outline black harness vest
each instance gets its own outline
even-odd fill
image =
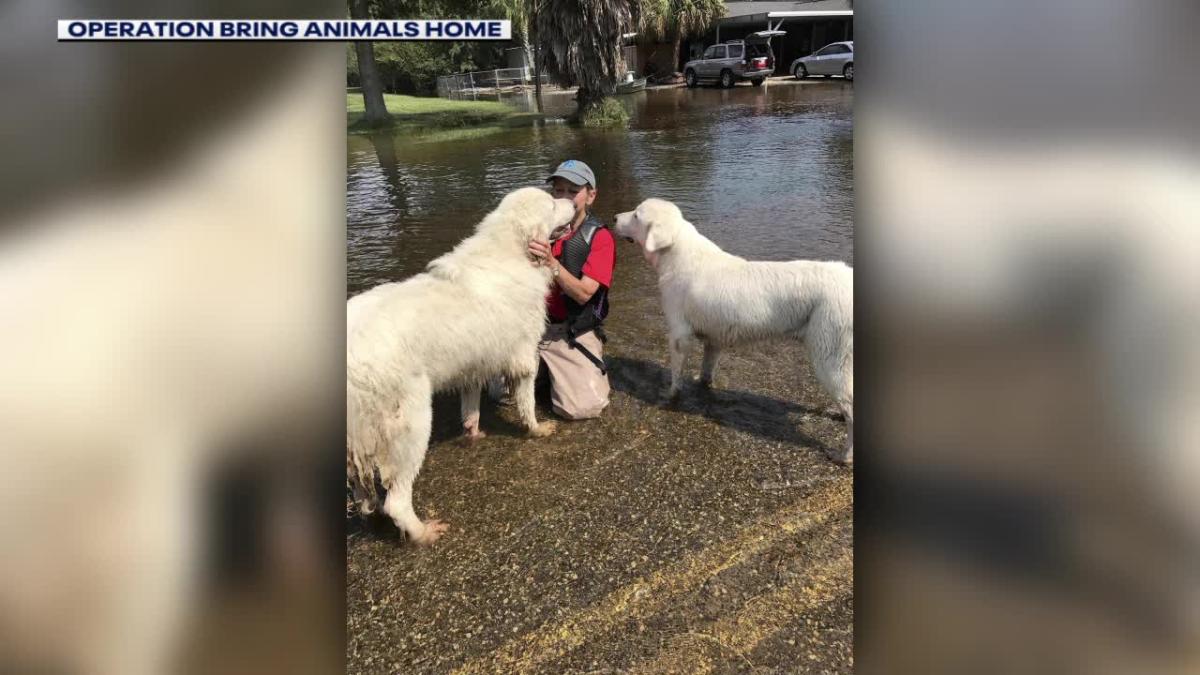
[[[562,295],[567,313],[565,321],[569,345],[578,350],[603,372],[607,372],[603,361],[575,341],[577,337],[593,330],[602,342],[607,342],[601,323],[608,314],[609,305],[607,288],[602,284],[590,299],[581,304],[577,302],[564,292]],[[578,231],[565,242],[558,257],[561,266],[577,278],[581,277],[583,268],[590,254],[592,242],[596,233],[605,226],[600,220],[590,213],[580,226]]]

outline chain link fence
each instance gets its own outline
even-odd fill
[[[534,77],[531,69],[527,67],[520,68],[505,68],[482,71],[478,71],[438,77],[436,83],[436,90],[439,97],[454,99],[472,99],[482,95],[494,96],[502,92],[522,91],[534,88]],[[542,74],[540,79],[543,89],[552,89],[557,87],[553,86],[546,75]]]

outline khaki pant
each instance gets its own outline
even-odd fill
[[[598,417],[609,402],[610,387],[607,375],[600,372],[599,368],[577,349],[570,347],[567,342],[565,326],[561,324],[553,324],[548,327],[539,345],[539,355],[549,371],[551,387],[551,401],[554,411],[563,418],[575,420]],[[575,340],[598,358],[603,359],[603,345],[594,332],[589,332]]]

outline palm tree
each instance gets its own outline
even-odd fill
[[[541,48],[541,61],[551,76],[565,86],[578,86],[577,101],[580,114],[613,93],[621,65],[621,36],[630,24],[630,5],[628,0],[540,0],[536,16],[538,44]]]
[[[512,38],[520,43],[525,55],[525,61],[528,65],[533,63],[533,50],[530,32],[531,17],[535,14],[534,0],[491,0],[493,9],[511,22],[512,32]]]
[[[637,27],[640,33],[652,39],[669,41],[672,45],[672,73],[680,64],[679,56],[682,40],[686,37],[702,34],[725,14],[724,0],[640,0],[638,7]]]

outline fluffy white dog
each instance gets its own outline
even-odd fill
[[[569,200],[555,199],[538,188],[524,188],[509,194],[477,227],[475,234],[429,265],[426,272],[400,283],[383,284],[350,299],[347,305],[347,476],[362,514],[373,512],[378,503],[375,474],[387,492],[382,508],[415,544],[432,544],[448,527],[443,521],[421,522],[412,508],[412,486],[425,457],[431,430],[433,393],[440,390],[460,390],[464,427],[468,437],[477,438],[481,384],[489,378],[504,374],[513,384],[521,421],[533,436],[545,436],[555,430],[552,422],[537,423],[534,406],[534,381],[538,366],[537,346],[545,327],[545,298],[550,282],[549,268],[533,266],[525,251],[532,238],[546,239],[573,219],[575,209]]]
[[[671,375],[668,397],[678,397],[686,356],[695,338],[705,345],[700,383],[710,387],[721,350],[748,342],[772,338],[798,339],[805,343],[818,380],[837,403],[848,423],[848,442],[844,452],[833,458],[844,463],[853,462],[853,270],[843,263],[810,261],[770,262],[749,261],[727,253],[697,231],[672,202],[649,198],[634,211],[616,215],[615,233],[642,245],[647,260],[655,267],[668,327]]]

